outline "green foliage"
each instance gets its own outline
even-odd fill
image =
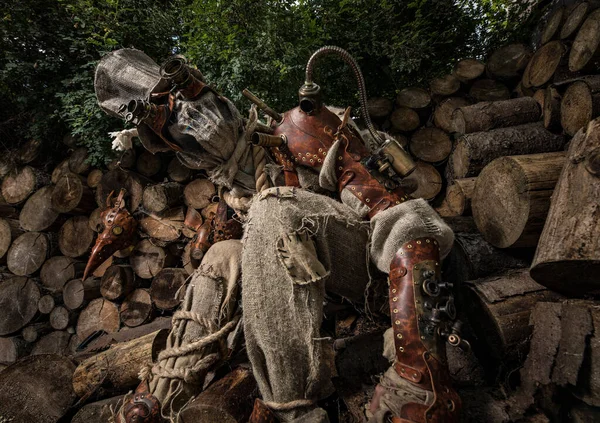
[[[124,47],[140,48],[159,63],[174,52],[184,53],[205,75],[207,79],[245,111],[249,104],[241,96],[242,89],[248,87],[279,111],[296,106],[297,90],[303,81],[306,61],[317,48],[329,44],[341,46],[355,56],[364,72],[370,94],[392,97],[404,86],[424,84],[432,77],[449,71],[456,60],[469,56],[484,57],[487,51],[509,41],[526,40],[535,19],[527,3],[510,0],[239,0],[59,0],[51,2],[21,0],[3,6],[0,13],[0,91],[4,104],[0,111],[0,140],[6,147],[36,136],[56,145],[64,134],[73,134],[90,150],[92,163],[98,164],[111,159],[109,132],[123,127],[122,122],[107,116],[97,107],[93,87],[94,68],[101,56],[109,51]],[[357,106],[356,86],[350,72],[340,59],[329,57],[318,62],[314,80],[323,87],[325,100],[331,104]]]

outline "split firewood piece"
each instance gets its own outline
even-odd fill
[[[135,327],[141,325],[150,320],[152,313],[152,303],[150,293],[145,289],[136,289],[127,296],[120,307],[120,314],[123,324],[129,327]]]
[[[8,219],[0,218],[0,259],[5,260],[12,241],[22,235],[24,231],[20,226],[18,220],[12,219]]]
[[[7,254],[7,266],[10,271],[16,275],[24,276],[34,274],[56,250],[56,237],[51,234],[36,232],[26,232],[13,241]]]
[[[51,184],[39,189],[26,201],[19,215],[19,221],[22,228],[28,231],[44,231],[55,232],[65,220],[59,217],[59,213],[54,210],[51,203],[54,188]]]
[[[59,248],[62,254],[68,257],[74,258],[82,256],[90,252],[94,242],[95,232],[89,228],[89,218],[85,216],[75,216],[66,221],[64,225],[60,229],[58,237]]]
[[[79,340],[85,340],[88,336],[97,331],[103,331],[110,333],[118,331],[120,327],[120,320],[118,308],[115,304],[103,298],[97,298],[89,303],[80,314],[76,326],[76,332]]]
[[[453,114],[458,108],[467,106],[471,104],[467,98],[461,97],[451,97],[441,102],[436,108],[434,114],[434,125],[448,133],[455,131],[452,124],[452,118]]]
[[[200,178],[192,181],[185,186],[184,192],[185,204],[189,207],[197,209],[202,209],[209,205],[216,194],[216,190],[214,184],[209,180]]]
[[[532,56],[532,52],[530,48],[524,44],[510,44],[500,48],[492,53],[487,61],[487,72],[491,79],[503,80],[507,80],[511,81],[519,77],[526,67]]]
[[[50,183],[50,176],[42,171],[26,165],[25,167],[9,172],[4,178],[2,182],[1,189],[2,196],[7,204],[19,204],[25,201],[31,195],[40,188]]]
[[[478,60],[474,59],[462,59],[455,65],[453,74],[462,82],[467,84],[477,79],[483,75],[485,71],[485,64]]]
[[[135,275],[131,266],[123,265],[112,265],[105,272],[101,279],[101,285],[100,292],[103,297],[111,301],[115,301],[123,299],[127,295],[135,289],[136,285]]]
[[[598,5],[597,1],[582,1],[576,4],[566,18],[560,33],[560,39],[568,39],[575,36],[587,17]]]
[[[77,310],[82,308],[89,303],[88,302],[101,296],[100,279],[92,277],[88,277],[84,282],[80,279],[72,279],[66,283],[63,289],[63,304],[71,310]]]
[[[471,213],[471,201],[477,178],[473,177],[472,178],[456,179],[453,184],[448,186],[445,199],[447,206],[452,213],[452,215],[458,216]]]
[[[596,119],[589,124],[585,130],[581,129],[571,141],[566,161],[553,194],[550,208],[531,268],[531,275],[536,281],[554,290],[582,295],[600,292],[600,282],[598,278],[600,271],[600,224],[597,211],[600,200],[600,119]]]
[[[594,69],[595,61],[599,52],[600,40],[600,31],[597,30],[600,26],[600,8],[589,14],[579,30],[572,46],[569,57],[569,71],[575,72],[587,69]]]
[[[91,189],[87,186],[87,181],[80,175],[73,173],[65,173],[59,180],[53,190],[51,203],[53,210],[60,213],[81,214],[88,214],[96,207],[95,203],[94,194]]]
[[[478,228],[488,242],[499,248],[518,247],[534,247],[537,243],[550,206],[550,200],[562,168],[566,160],[566,152],[556,152],[528,155],[504,157],[497,159],[485,167],[477,179],[472,201],[473,216]]]
[[[157,275],[162,269],[175,263],[176,259],[163,248],[155,245],[149,239],[144,239],[138,243],[129,258],[131,266],[136,275],[143,279],[150,279]]]
[[[569,14],[569,12],[565,6],[561,6],[556,8],[549,16],[547,21],[542,31],[541,44],[543,45],[554,39],[559,38],[560,32],[565,21]]]
[[[171,181],[176,182],[182,183],[187,181],[191,178],[192,174],[192,170],[182,164],[176,156],[170,162],[167,169],[167,173]]]
[[[549,130],[556,132],[561,129],[561,97],[557,89],[551,86],[544,89],[543,115],[544,127]]]
[[[3,377],[0,386],[0,414],[6,422],[21,423],[29,422],[46,423],[57,423],[70,409],[76,398],[72,383],[72,376],[76,367],[70,359],[56,355],[46,354],[28,357],[9,367],[2,372]]]
[[[30,349],[30,345],[24,340],[17,336],[11,337],[0,337],[0,363],[12,363],[16,361],[20,358],[28,354]]]
[[[150,294],[153,303],[158,309],[165,310],[173,309],[179,305],[183,299],[185,292],[185,285],[189,275],[185,269],[175,268],[165,268],[153,278],[150,290]]]
[[[428,163],[422,161],[418,161],[415,169],[409,176],[404,179],[407,184],[414,184],[417,188],[411,195],[415,198],[422,198],[428,200],[435,198],[440,192],[442,188],[442,177],[434,166]]]
[[[567,53],[567,48],[565,44],[559,41],[551,41],[539,49],[533,56],[524,72],[523,76],[522,83],[525,88],[537,87],[541,87],[550,81],[558,68],[562,58]]]
[[[40,274],[40,280],[45,287],[52,292],[62,292],[64,286],[69,280],[82,277],[85,267],[85,263],[76,261],[69,257],[61,256],[56,256],[47,260],[42,267]]]
[[[452,149],[452,142],[447,134],[443,130],[433,127],[425,127],[417,131],[412,135],[410,143],[410,151],[416,158],[430,163],[440,163],[447,159]]]
[[[69,166],[69,159],[67,158],[61,162],[54,168],[52,173],[51,176],[51,180],[52,184],[54,184],[58,183],[59,179],[64,175],[71,172]]]
[[[79,396],[89,395],[102,388],[104,393],[110,395],[123,394],[137,386],[140,382],[138,376],[141,369],[151,364],[157,359],[158,355],[166,346],[168,331],[163,329],[130,341],[115,344],[108,349],[81,362],[73,374],[72,383],[75,393]]]
[[[561,125],[567,134],[573,136],[582,128],[583,128],[593,119],[600,115],[600,74],[588,77],[584,77],[571,84],[566,90],[562,98],[560,106]]]

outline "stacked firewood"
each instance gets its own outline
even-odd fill
[[[446,263],[446,277],[455,283],[470,329],[475,353],[493,380],[505,379],[510,390],[517,386],[509,376],[527,360],[517,394],[500,405],[503,418],[486,416],[485,421],[514,421],[537,409],[558,422],[570,414],[578,421],[592,421],[598,413],[600,390],[594,376],[590,376],[597,353],[595,310],[600,304],[592,300],[600,291],[600,119],[600,82],[598,59],[600,55],[600,10],[596,2],[582,1],[554,8],[541,26],[536,50],[521,44],[506,45],[488,56],[486,63],[473,59],[459,60],[452,73],[432,81],[428,88],[406,88],[399,93],[394,106],[391,101],[377,98],[369,102],[371,116],[406,148],[419,163],[414,177],[419,187],[413,196],[428,199],[456,232],[456,244]],[[564,407],[549,407],[552,395],[565,394]],[[535,367],[546,359],[547,375]],[[572,303],[572,297],[591,299],[586,303]],[[543,321],[554,317],[563,327]],[[574,309],[578,317],[564,314]],[[555,310],[546,317],[543,310]],[[585,327],[576,329],[576,321]],[[535,343],[530,343],[533,330]]]

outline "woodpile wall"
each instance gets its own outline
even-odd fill
[[[510,43],[481,60],[469,58],[458,61],[452,72],[430,82],[429,86],[403,88],[394,99],[370,98],[367,109],[378,128],[391,134],[416,159],[418,167],[410,177],[417,189],[412,196],[427,199],[456,232],[456,243],[445,263],[445,278],[455,285],[468,339],[475,355],[449,351],[451,372],[466,404],[465,421],[594,421],[600,406],[598,315],[600,287],[600,118],[600,76],[597,65],[600,52],[600,5],[592,0],[554,8],[543,24],[538,47]],[[14,155],[17,162],[0,166],[0,310],[0,369],[28,355],[53,354],[71,357],[77,363],[68,397],[76,395],[82,402],[103,399],[84,407],[73,421],[93,421],[91,414],[105,418],[119,396],[138,385],[136,368],[149,364],[164,347],[171,316],[179,304],[190,275],[201,261],[188,247],[198,227],[216,211],[217,190],[204,174],[186,169],[170,154],[151,155],[139,148],[126,152],[104,170],[89,167],[85,149],[75,148],[65,138],[65,159],[51,168],[41,166],[40,141],[28,141]],[[381,369],[381,330],[352,313],[336,320],[338,364],[344,383],[337,383],[348,416],[356,418],[364,399],[360,391],[369,375],[359,381],[347,376],[364,372],[355,363],[370,363],[371,374]],[[86,280],[81,280],[86,260],[102,226],[100,214],[110,193],[126,188],[129,207],[139,222],[137,245],[112,256]],[[189,410],[206,407],[244,381],[244,393],[256,390],[250,372],[241,370],[214,386]],[[18,363],[44,368],[42,361],[33,356]],[[54,367],[73,373],[69,363]],[[54,420],[67,412],[62,403]],[[0,389],[0,404],[8,394]],[[5,371],[19,372],[13,365]]]

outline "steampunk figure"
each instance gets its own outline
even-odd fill
[[[386,332],[384,354],[392,364],[382,377],[367,412],[371,422],[458,422],[460,399],[451,386],[445,358],[445,343],[461,346],[451,285],[440,281],[440,264],[451,248],[454,234],[424,200],[412,199],[401,181],[415,166],[397,143],[375,131],[365,111],[366,95],[362,74],[350,55],[338,47],[324,47],[314,54],[307,65],[306,82],[299,91],[299,106],[281,115],[247,92],[247,96],[271,117],[269,125],[260,124],[254,106],[248,120],[243,119],[231,102],[206,85],[201,74],[178,56],[160,67],[138,50],[119,50],[104,57],[97,68],[95,86],[101,108],[136,125],[141,142],[151,152],[172,150],[186,166],[205,170],[211,180],[221,187],[221,196],[244,220],[244,238],[234,239],[234,230],[205,244],[205,254],[187,289],[181,310],[175,313],[167,347],[153,367],[142,372],[149,392],[138,391],[121,411],[120,421],[158,421],[157,402],[164,418],[211,382],[215,369],[239,348],[241,333],[263,401],[258,400],[250,421],[328,422],[327,414],[316,403],[333,392],[330,357],[331,340],[320,335],[326,291],[362,306],[371,279],[369,265],[389,275],[389,300],[392,328]],[[359,85],[361,106],[368,133],[359,133],[346,111],[341,118],[322,104],[319,86],[312,81],[314,62],[324,54],[338,54],[353,70]],[[221,227],[226,227],[230,218],[221,212]]]

